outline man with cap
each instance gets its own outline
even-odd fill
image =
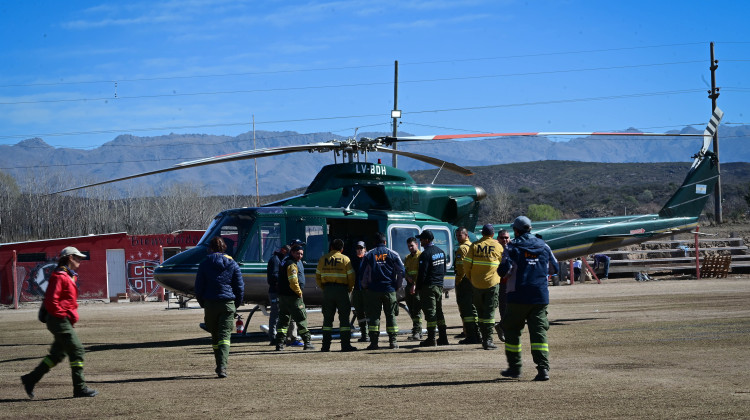
[[[446,253],[434,244],[434,234],[429,230],[425,230],[420,234],[416,236],[420,241],[423,250],[419,257],[419,264],[416,287],[419,293],[420,301],[427,325],[427,338],[419,344],[423,347],[431,347],[439,345],[449,345],[444,315],[442,309],[442,298],[444,279],[446,268]],[[439,332],[439,336],[436,341],[436,328]]]
[[[303,291],[305,284],[304,268],[302,262],[304,251],[300,244],[291,246],[290,254],[285,260],[279,274],[278,284],[279,302],[279,320],[277,324],[276,351],[284,350],[284,338],[287,333],[287,329],[291,321],[296,322],[299,327],[299,332],[304,342],[304,350],[315,350],[311,342],[311,335],[307,327],[307,317],[305,305],[303,299]]]
[[[385,313],[386,323],[386,328],[389,338],[389,348],[398,349],[397,338],[398,328],[396,318],[396,308],[398,303],[396,295],[396,291],[400,288],[404,274],[404,266],[398,253],[386,247],[386,236],[379,231],[375,236],[376,247],[371,250],[365,255],[362,265],[363,274],[362,279],[362,286],[366,291],[366,299],[369,328],[370,344],[366,349],[370,350],[379,349],[378,341],[380,333],[380,320],[381,310]]]
[[[422,311],[419,295],[416,290],[416,282],[418,274],[419,262],[419,257],[421,253],[416,237],[409,237],[406,241],[409,252],[404,261],[405,271],[405,278],[407,282],[406,287],[404,300],[408,308],[413,325],[411,334],[406,340],[415,341],[420,341],[422,338],[422,331],[420,314]]]
[[[473,292],[471,282],[466,276],[464,270],[464,260],[472,244],[468,236],[468,230],[464,227],[458,227],[455,232],[456,238],[459,245],[455,252],[455,263],[454,261],[456,302],[457,302],[465,333],[465,338],[459,341],[459,344],[479,344],[481,341],[479,337],[477,311],[473,302]]]
[[[550,249],[543,240],[531,235],[531,220],[524,216],[518,216],[512,224],[515,237],[508,252],[508,257],[504,265],[510,265],[507,289],[507,305],[503,323],[503,329],[505,333],[505,352],[509,367],[501,372],[502,377],[520,378],[522,362],[520,337],[524,324],[528,325],[531,344],[531,353],[538,372],[534,381],[545,381],[549,379],[549,349],[547,339],[549,324],[547,317],[547,309],[549,302],[548,284],[547,275],[558,273],[559,267]]]
[[[99,395],[97,391],[87,387],[83,373],[84,365],[84,348],[77,336],[74,326],[79,319],[77,299],[78,295],[77,272],[80,262],[88,257],[73,246],[68,246],[61,251],[57,266],[50,276],[42,305],[46,311],[46,327],[54,335],[54,340],[48,354],[33,371],[21,377],[22,384],[29,398],[34,398],[34,387],[49,370],[68,357],[70,364],[74,389],[73,397],[92,397]]]
[[[506,305],[506,300],[507,280],[506,273],[499,268],[497,273],[501,276],[498,295],[498,305],[500,321],[495,323],[495,329],[501,342],[505,342],[505,337],[502,328],[502,320],[504,316]],[[508,251],[510,240],[509,232],[505,229],[500,229],[497,234],[497,241],[502,245],[504,250],[501,261],[501,268],[503,265],[503,261],[507,260]]]
[[[464,260],[464,272],[471,282],[473,289],[473,302],[477,311],[479,327],[481,333],[482,345],[485,350],[493,350],[497,348],[493,343],[492,337],[494,326],[494,314],[498,304],[498,293],[500,278],[498,271],[503,251],[502,245],[494,239],[494,227],[490,224],[485,224],[481,230],[482,238],[472,244]]]
[[[366,252],[366,246],[364,241],[357,241],[355,248],[355,253],[351,259],[352,266],[355,272],[355,282],[352,294],[352,304],[358,323],[361,336],[358,341],[361,342],[368,342],[369,340],[367,325],[367,320],[365,304],[365,293],[361,285],[362,275],[362,262]]]
[[[319,288],[323,290],[323,302],[322,306],[323,320],[323,339],[321,352],[329,352],[331,343],[334,317],[337,311],[339,315],[339,327],[341,343],[341,351],[345,352],[358,350],[350,344],[351,332],[349,317],[351,309],[349,295],[355,283],[355,274],[349,258],[342,254],[344,243],[342,239],[334,239],[331,244],[330,251],[319,259],[316,271],[316,282]]]
[[[268,292],[270,309],[269,318],[269,330],[270,344],[275,345],[276,328],[277,324],[279,311],[278,306],[278,295],[277,286],[278,274],[282,266],[282,261],[285,259],[291,248],[289,245],[284,245],[275,252],[269,260],[267,266],[267,282],[269,286]]]

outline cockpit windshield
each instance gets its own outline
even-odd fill
[[[235,257],[236,252],[242,248],[250,233],[253,225],[254,219],[252,216],[243,214],[226,214],[215,219],[200,241],[199,245],[207,246],[211,239],[216,236],[221,236],[227,246],[226,254]]]

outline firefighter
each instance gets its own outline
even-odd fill
[[[405,302],[408,307],[410,316],[412,320],[413,326],[411,334],[406,340],[415,341],[420,341],[422,338],[422,331],[420,314],[422,311],[418,293],[416,291],[416,282],[419,265],[419,257],[421,253],[416,237],[410,237],[406,241],[410,254],[406,256],[404,263],[406,273],[405,276],[407,283],[405,295]]]
[[[504,248],[494,239],[494,227],[490,224],[485,224],[482,229],[482,238],[472,244],[464,260],[464,272],[471,281],[473,289],[473,303],[476,308],[483,349],[492,351],[498,347],[493,344],[492,336],[494,328],[494,314],[498,304],[498,292],[500,280],[498,269]]]
[[[225,254],[227,246],[221,236],[214,236],[209,243],[209,255],[199,266],[195,281],[195,290],[196,298],[204,311],[204,319],[207,330],[211,333],[213,350],[216,363],[216,373],[219,378],[226,378],[231,335],[234,325],[234,320],[237,308],[242,304],[244,291],[244,283],[239,266],[229,255]]]
[[[420,295],[420,300],[427,325],[427,338],[419,344],[423,347],[430,347],[440,345],[448,345],[447,329],[442,308],[442,300],[444,277],[446,270],[446,253],[434,244],[434,234],[429,230],[424,230],[421,234],[417,235],[423,248],[419,258],[419,267],[416,287]],[[436,341],[436,329],[440,335]]]
[[[507,289],[507,305],[503,323],[505,334],[505,352],[509,368],[500,372],[503,377],[519,378],[521,374],[522,359],[520,338],[524,323],[528,325],[533,360],[537,366],[535,381],[549,381],[549,348],[547,338],[547,331],[549,327],[547,312],[549,297],[547,276],[559,272],[559,267],[549,247],[543,240],[531,235],[531,222],[526,216],[518,216],[512,224],[515,237],[509,250],[508,257],[503,265],[511,265]]]
[[[367,350],[374,350],[379,348],[378,340],[380,333],[380,319],[381,311],[385,313],[386,323],[386,328],[389,338],[389,349],[398,349],[397,338],[398,328],[396,318],[397,299],[396,292],[401,286],[402,279],[404,275],[404,267],[400,257],[396,252],[386,247],[386,236],[379,231],[375,236],[376,246],[365,255],[362,265],[363,274],[362,281],[362,286],[366,291],[366,299],[367,305],[366,310],[368,318],[370,343]]]
[[[47,329],[53,334],[54,340],[49,353],[33,371],[21,377],[22,384],[29,398],[34,398],[34,387],[49,370],[68,357],[70,364],[74,389],[73,397],[95,397],[99,392],[86,386],[83,370],[84,366],[84,348],[77,336],[74,327],[75,323],[79,320],[77,298],[78,294],[77,271],[81,262],[87,256],[74,247],[66,247],[61,251],[57,266],[50,277],[44,300],[42,304],[47,313],[46,322]]]
[[[477,311],[473,302],[473,288],[470,281],[465,275],[463,264],[465,258],[472,244],[468,237],[468,230],[464,227],[459,227],[455,232],[457,240],[459,245],[455,252],[455,261],[454,265],[455,273],[455,283],[456,299],[464,328],[465,338],[459,341],[459,344],[479,344],[481,341],[479,337]]]
[[[339,328],[341,344],[341,351],[345,352],[358,350],[350,344],[351,330],[349,318],[351,309],[349,295],[355,284],[355,274],[349,258],[342,254],[344,243],[342,239],[334,239],[328,253],[319,259],[316,271],[316,282],[319,288],[323,290],[323,302],[322,306],[323,320],[323,339],[321,352],[329,352],[332,338],[333,321],[337,310],[339,315]]]
[[[303,297],[303,291],[305,284],[305,279],[302,261],[304,251],[301,245],[293,245],[290,254],[285,260],[279,275],[278,283],[279,303],[279,319],[277,325],[276,350],[281,352],[284,348],[284,340],[290,323],[290,319],[296,322],[299,328],[299,333],[302,337],[304,344],[303,350],[314,350],[311,340],[311,335],[307,327],[307,315]]]

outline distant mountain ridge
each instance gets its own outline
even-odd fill
[[[121,135],[93,150],[82,150],[53,147],[38,138],[24,140],[14,145],[0,145],[0,170],[11,174],[19,179],[48,171],[48,176],[61,177],[62,186],[73,186],[169,167],[179,162],[253,149],[253,133],[249,132],[234,137],[202,134],[173,134],[151,137]],[[562,142],[542,137],[516,137],[483,140],[400,143],[398,149],[429,155],[464,166],[483,166],[507,163],[552,160],[595,162],[689,162],[700,147],[702,138],[599,137],[577,138]],[[255,194],[254,166],[252,160],[214,165],[157,175],[115,184],[113,188],[145,195],[156,194],[173,183],[187,183],[206,187],[210,194]],[[335,163],[333,154],[294,153],[257,160],[261,195],[274,194],[306,186],[323,165]],[[750,162],[750,147],[745,146],[750,136],[750,126],[720,126],[720,156],[722,162]],[[330,133],[302,134],[290,131],[256,131],[256,148],[263,148],[319,142],[346,138]],[[398,157],[399,167],[408,171],[431,169],[429,165],[404,157]],[[372,153],[367,156],[369,161],[380,159],[387,164],[391,163],[391,154]],[[387,133],[361,133],[362,137],[378,137]],[[693,127],[687,127],[679,132],[698,133]]]

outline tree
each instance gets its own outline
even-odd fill
[[[531,204],[528,208],[527,216],[533,221],[537,221],[556,220],[561,218],[561,211],[549,205],[545,204]]]

